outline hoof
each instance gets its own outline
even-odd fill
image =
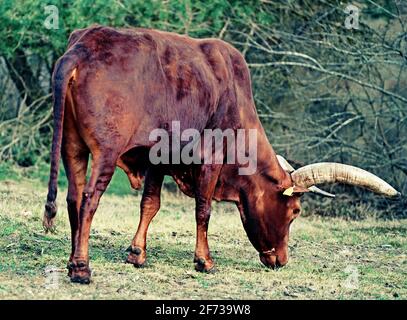
[[[68,265],[68,275],[70,276],[71,282],[76,283],[85,284],[89,284],[90,282],[91,274],[91,270],[85,262],[79,262],[75,263],[71,261]]]
[[[67,264],[68,273],[68,277],[71,277],[72,273],[72,272],[74,265],[72,262],[73,261],[69,261]]]
[[[129,249],[131,250],[126,260],[126,263],[129,263],[134,265],[134,267],[139,268],[144,267],[146,262],[146,251],[138,247],[137,247]]]
[[[198,258],[200,259],[195,259],[195,270],[199,272],[210,273],[215,273],[216,271],[214,264],[212,260],[206,260],[203,258]]]
[[[71,282],[73,283],[86,284],[90,284],[90,277],[71,276]]]

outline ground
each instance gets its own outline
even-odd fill
[[[391,221],[370,219],[359,221],[312,216],[300,217],[293,224],[290,242],[290,260],[287,266],[276,271],[265,268],[260,262],[257,253],[249,242],[243,229],[237,209],[231,204],[214,204],[209,233],[209,242],[217,267],[217,272],[213,274],[202,274],[194,271],[192,262],[195,240],[194,201],[182,195],[164,192],[162,208],[153,222],[148,235],[148,265],[140,270],[124,263],[129,245],[138,223],[140,195],[135,193],[122,196],[112,193],[104,195],[94,219],[90,242],[90,253],[93,276],[90,286],[70,283],[65,267],[70,251],[70,235],[65,203],[66,189],[62,188],[58,193],[59,213],[57,217],[57,233],[45,235],[42,229],[41,222],[46,192],[45,184],[23,179],[19,181],[0,180],[0,299],[343,299],[407,299],[407,241],[407,220],[395,220]]]

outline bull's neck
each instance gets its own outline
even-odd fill
[[[275,153],[267,137],[263,127],[258,117],[254,107],[241,108],[239,113],[240,117],[240,122],[238,127],[245,130],[246,136],[249,131],[254,129],[256,133],[257,150],[256,169],[253,174],[245,175],[239,175],[240,164],[232,165],[225,165],[219,178],[221,179],[214,197],[218,200],[226,200],[238,202],[239,204],[242,192],[248,196],[255,191],[254,189],[262,188],[262,181],[270,181],[270,178],[279,184],[286,178],[286,174],[279,164]],[[250,154],[247,142],[245,146],[247,153]]]
[[[257,137],[257,169],[255,175],[266,173],[268,175],[278,181],[284,178],[285,174],[278,162],[276,155],[268,139],[264,129],[258,117],[257,113],[254,108],[247,108],[242,112],[245,121],[241,121],[241,126],[247,131],[250,129],[255,129]]]

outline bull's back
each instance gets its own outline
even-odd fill
[[[86,51],[86,58],[81,60],[76,71],[74,81],[71,88],[74,104],[76,119],[81,130],[85,135],[91,131],[93,135],[83,138],[98,143],[109,137],[120,140],[121,147],[125,148],[137,145],[149,145],[148,134],[155,128],[171,129],[171,121],[180,121],[181,129],[192,128],[202,130],[210,125],[216,127],[225,126],[225,120],[235,122],[232,109],[236,106],[234,56],[223,42],[213,39],[199,40],[171,33],[144,29],[129,29],[121,30],[98,26],[73,32],[69,41],[69,49]]]

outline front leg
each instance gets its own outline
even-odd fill
[[[145,184],[140,207],[140,222],[135,236],[132,242],[130,252],[127,258],[126,262],[132,264],[136,267],[141,267],[145,264],[146,258],[146,243],[147,231],[150,223],[160,208],[160,197],[162,184],[164,176],[162,172],[155,168],[156,169],[148,169],[145,179]]]
[[[210,253],[207,237],[207,233],[211,210],[211,203],[215,188],[221,168],[221,165],[201,165],[196,173],[195,180],[196,188],[195,186],[196,213],[197,233],[195,253],[194,257],[195,267],[196,271],[207,272],[214,271],[214,263]]]
[[[207,237],[207,232],[210,218],[211,208],[211,203],[206,198],[196,197],[196,219],[197,227],[196,244],[194,257],[195,269],[202,272],[208,272],[212,271],[214,267],[214,263],[210,253]]]

